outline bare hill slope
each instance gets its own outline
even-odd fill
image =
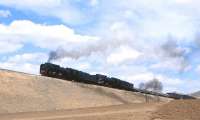
[[[0,115],[0,120],[153,120],[151,119],[152,113],[154,113],[160,106],[164,105],[160,103],[142,103],[140,104],[131,104],[117,105],[100,107],[86,108],[67,110],[52,111],[38,112],[20,113],[6,114]]]
[[[49,111],[65,109],[83,108],[88,107],[92,107],[105,106],[122,104],[133,103],[141,103],[145,101],[144,96],[138,93],[136,93],[125,91],[108,88],[92,85],[78,83],[56,79],[45,77],[35,75],[31,75],[27,74],[4,70],[0,70],[0,113],[11,113],[20,112],[43,111]],[[155,100],[153,97],[151,101]]]
[[[200,98],[200,91],[196,92],[191,94],[192,96]]]
[[[176,100],[169,102],[170,103],[164,105],[157,109],[157,112],[153,113],[153,115],[152,120],[200,120],[200,100]]]

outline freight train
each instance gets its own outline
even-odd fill
[[[78,82],[89,84],[97,85],[102,86],[113,88],[130,91],[143,93],[144,94],[154,95],[158,96],[171,98],[176,99],[194,99],[196,98],[186,95],[184,95],[176,93],[166,93],[168,94],[154,92],[152,91],[145,90],[134,88],[134,84],[121,80],[117,78],[105,76],[105,75],[98,74],[94,75],[90,75],[89,73],[84,72],[70,68],[64,68],[54,64],[50,63],[44,63],[46,64],[41,64],[40,69],[40,73],[41,75],[66,80]]]

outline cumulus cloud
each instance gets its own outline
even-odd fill
[[[182,46],[177,44],[177,43],[176,39],[172,39],[170,36],[167,41],[160,46],[159,47],[161,48],[157,48],[155,51],[159,50],[160,51],[156,53],[158,53],[157,56],[160,57],[162,62],[161,62],[152,66],[155,68],[168,68],[177,71],[183,72],[188,70],[190,66],[189,63],[190,65],[188,58],[190,55],[191,50],[189,48],[185,48]]]
[[[14,51],[18,50],[23,47],[23,44],[22,43],[13,41],[8,39],[3,39],[5,38],[0,37],[1,41],[0,40],[0,45],[1,51],[0,49],[0,54],[7,53],[16,52]]]
[[[21,20],[17,21],[13,21],[11,24],[7,25],[0,24],[0,37],[1,53],[10,52],[12,52],[21,48],[22,48],[25,43],[30,43],[37,47],[48,49],[52,50],[57,48],[60,46],[64,46],[66,47],[72,45],[79,44],[82,42],[91,41],[97,39],[96,37],[77,34],[76,34],[73,29],[70,28],[63,25],[49,25],[37,24],[27,20]]]
[[[199,84],[198,86],[197,84],[196,86],[196,83],[200,83],[196,80],[180,79],[178,78],[165,75],[155,73],[146,71],[146,73],[144,70],[144,72],[137,74],[131,75],[127,75],[127,76],[123,78],[130,81],[131,81],[136,85],[134,86],[138,87],[140,83],[144,83],[154,79],[155,78],[159,80],[159,81],[163,83],[164,87],[164,89],[163,87],[164,92],[170,92],[174,91],[182,93],[188,93],[190,92],[186,90],[189,89],[191,90],[189,91],[194,91],[196,90],[197,92]],[[187,84],[189,86],[184,86]],[[190,86],[191,88],[187,87]],[[184,89],[185,87],[185,91]]]
[[[97,6],[99,4],[99,0],[90,0],[90,5],[93,6]]]
[[[176,73],[176,72],[179,73],[187,71],[191,69],[191,66],[185,63],[186,64],[182,63],[184,62],[178,59],[170,59],[172,60],[162,61],[161,59],[161,61],[151,65],[150,68],[154,70],[159,70],[163,72],[166,71],[172,71]]]
[[[195,72],[198,74],[200,74],[200,65],[197,65],[196,69],[195,67]]]
[[[16,71],[27,73],[33,74],[37,74],[38,76],[39,72],[39,65],[37,64],[26,63],[22,64],[11,63],[3,62],[5,63],[0,63],[0,68],[2,69],[6,69]]]
[[[121,47],[117,50],[118,51],[112,53],[108,56],[107,61],[109,64],[113,64],[118,65],[121,63],[126,62],[128,60],[132,60],[132,61],[138,58],[141,54],[140,52],[129,47],[123,46]]]
[[[20,10],[26,10],[31,11],[43,16],[49,16],[61,19],[63,22],[71,24],[81,24],[87,21],[89,20],[85,18],[88,16],[88,15],[82,12],[81,10],[72,5],[74,5],[74,3],[78,3],[80,1],[67,0],[69,1],[59,0],[14,0],[16,1],[10,0],[1,0],[0,3],[0,5],[8,6],[9,7],[13,7]],[[91,1],[91,5],[92,4],[97,4],[97,1]],[[88,5],[89,3],[90,1],[88,1]],[[84,22],[83,21],[84,19]]]
[[[6,18],[11,16],[11,12],[8,10],[0,10],[0,17]]]
[[[22,72],[35,74],[39,74],[39,65],[44,62],[43,61],[47,59],[47,54],[43,53],[22,53],[24,54],[19,54],[5,58],[6,59],[2,62],[0,62],[0,68],[13,70]]]

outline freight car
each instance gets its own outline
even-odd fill
[[[134,88],[135,90],[133,91],[145,94],[153,95],[156,96],[165,97],[169,98],[170,97],[166,94],[158,92],[151,91],[147,90]]]
[[[120,89],[132,91],[130,90],[133,90],[134,85],[131,83],[115,78],[111,77],[111,78],[104,75],[99,74],[93,75],[89,75],[91,74],[87,73],[70,68],[64,68],[54,64],[50,63],[44,63],[46,64],[41,64],[40,69],[40,74],[45,76],[57,78],[67,80],[73,81],[90,84],[98,85],[103,86]]]
[[[175,99],[196,99],[196,98],[191,96],[177,93],[167,93],[168,97]]]

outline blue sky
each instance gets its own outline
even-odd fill
[[[49,52],[56,51],[63,57],[51,61],[65,67],[71,67],[88,72],[92,74],[99,73],[105,74],[109,76],[114,76],[136,84],[136,86],[141,82],[145,82],[154,78],[159,79],[164,85],[164,91],[176,91],[186,93],[194,92],[200,89],[200,61],[199,57],[200,53],[200,37],[199,33],[200,29],[200,10],[198,0],[143,0],[66,0],[5,0],[0,0],[0,68],[15,70],[29,73],[38,74],[40,64],[46,62],[49,56]]]

